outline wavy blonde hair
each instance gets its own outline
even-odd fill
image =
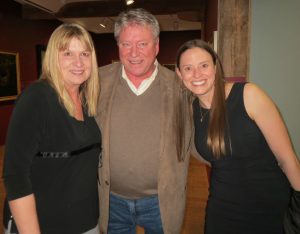
[[[81,85],[79,93],[82,104],[86,109],[89,116],[95,116],[97,113],[97,106],[98,98],[100,90],[100,82],[99,78],[97,61],[94,44],[90,35],[83,27],[77,24],[62,24],[53,32],[49,40],[45,54],[42,67],[42,73],[41,78],[47,80],[49,83],[55,90],[59,98],[60,103],[63,105],[71,116],[74,117],[75,113],[75,109],[74,104],[65,87],[63,78],[61,70],[59,66],[59,52],[68,48],[71,40],[74,38],[78,39],[84,46],[85,44],[87,50],[91,52],[92,60],[92,65],[91,74],[89,78]]]

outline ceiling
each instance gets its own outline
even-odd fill
[[[128,8],[143,8],[154,14],[160,23],[161,31],[173,31],[196,30],[201,30],[205,14],[206,0],[136,0],[132,5],[126,6],[126,0],[14,0],[22,5],[22,12],[23,18],[32,20],[49,19],[57,19],[63,22],[77,23],[82,25],[91,32],[99,34],[102,33],[109,33],[113,32],[113,26],[116,16],[122,11]],[[106,27],[102,27],[100,24],[104,25]]]

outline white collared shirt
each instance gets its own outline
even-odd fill
[[[126,73],[123,64],[122,67],[122,77],[127,83],[129,87],[134,94],[138,96],[142,94],[148,89],[155,79],[157,75],[158,71],[158,64],[157,60],[155,60],[154,65],[155,65],[155,69],[150,77],[147,78],[142,81],[138,88],[136,88],[134,84],[130,81]]]

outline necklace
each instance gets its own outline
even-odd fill
[[[207,109],[205,113],[202,113],[202,108],[200,104],[200,113],[201,117],[200,118],[200,122],[202,122],[204,118],[209,112],[209,109],[208,111]]]

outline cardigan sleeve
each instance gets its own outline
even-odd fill
[[[32,194],[32,186],[30,178],[31,165],[34,157],[38,150],[38,146],[42,136],[45,123],[45,119],[46,115],[45,110],[45,102],[43,103],[45,92],[43,92],[43,84],[35,84],[23,91],[17,101],[10,121],[6,140],[3,176],[5,186],[8,200],[12,200]]]

